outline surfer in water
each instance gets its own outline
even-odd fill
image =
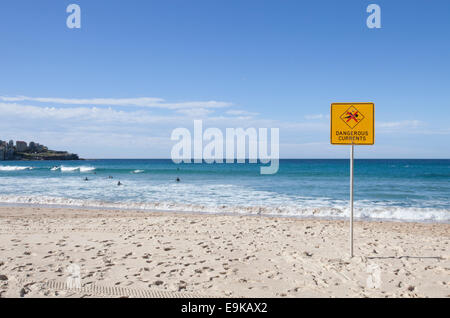
[[[86,176],[84,180],[85,181],[89,181],[89,180]]]
[[[119,180],[117,184],[119,186],[121,186],[122,184]]]
[[[178,176],[176,179],[176,182],[180,182],[180,178]]]

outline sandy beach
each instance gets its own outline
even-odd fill
[[[449,297],[450,257],[450,225],[389,222],[355,222],[355,258],[348,258],[348,222],[330,220],[187,214],[29,207],[0,207],[0,297],[251,297]],[[79,268],[81,286],[68,284],[68,277],[73,277],[74,268]]]

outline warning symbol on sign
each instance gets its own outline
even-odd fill
[[[340,117],[348,126],[352,129],[358,125],[364,118],[364,116],[358,110],[358,109],[353,106],[352,106],[346,110]]]
[[[375,129],[374,124],[375,118],[374,103],[332,103],[330,110],[330,138],[331,144],[348,145],[374,145]]]

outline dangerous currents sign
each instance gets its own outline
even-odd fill
[[[374,143],[374,103],[333,103],[331,106],[331,144],[354,145],[373,145]]]

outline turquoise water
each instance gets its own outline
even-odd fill
[[[33,204],[125,208],[172,211],[192,211],[208,213],[239,213],[307,217],[311,216],[339,218],[348,216],[349,176],[349,160],[281,160],[279,172],[274,175],[260,175],[260,164],[175,164],[170,160],[88,160],[68,162],[46,161],[36,162],[10,161],[0,162],[0,203],[16,204],[20,203]],[[389,219],[448,222],[450,218],[450,160],[355,160],[355,208],[357,217],[371,219]],[[119,179],[123,186],[117,186]]]

